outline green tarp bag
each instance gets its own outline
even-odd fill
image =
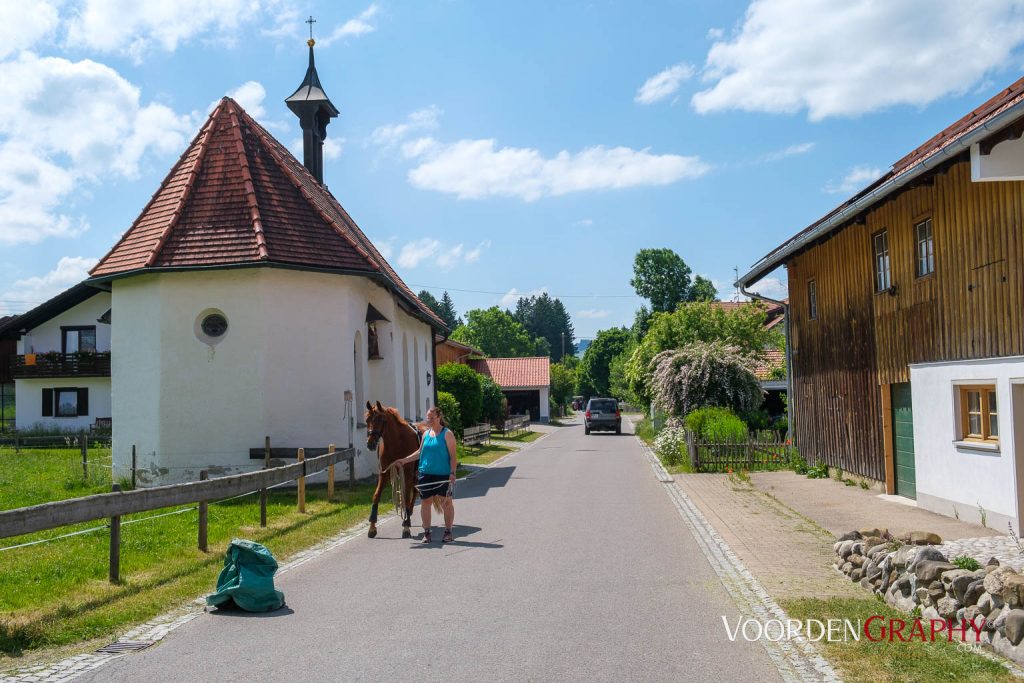
[[[284,596],[282,592],[275,590],[273,577],[278,567],[277,561],[266,547],[258,543],[242,539],[233,539],[227,550],[223,568],[217,580],[217,592],[206,597],[207,605],[216,606],[232,601],[241,609],[252,612],[264,612],[279,609],[284,605]]]

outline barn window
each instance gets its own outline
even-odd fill
[[[808,315],[809,319],[813,320],[817,319],[816,281],[812,279],[808,281]]]
[[[916,273],[917,277],[923,277],[934,272],[935,268],[934,253],[934,247],[932,225],[932,220],[929,218],[915,225],[916,249]]]
[[[873,235],[875,282],[876,292],[883,292],[888,290],[891,284],[890,263],[890,258],[887,234],[887,230],[883,230]]]
[[[998,416],[996,394],[994,385],[968,385],[959,387],[960,415],[960,437],[966,441],[975,441],[998,444]]]

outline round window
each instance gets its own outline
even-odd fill
[[[204,317],[201,324],[201,328],[204,334],[212,338],[218,338],[224,335],[227,330],[227,320],[222,314],[213,313]]]
[[[212,346],[218,344],[224,339],[228,330],[228,323],[227,318],[223,312],[217,309],[206,309],[196,317],[194,325],[194,334],[199,341]]]

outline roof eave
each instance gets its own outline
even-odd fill
[[[921,160],[912,168],[881,183],[871,191],[812,225],[811,229],[803,231],[778,247],[769,255],[763,258],[733,284],[737,286],[750,287],[781,266],[791,257],[821,237],[879,202],[949,159],[969,150],[972,145],[1006,127],[1024,115],[1024,100],[1014,104],[985,122]]]

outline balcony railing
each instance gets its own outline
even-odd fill
[[[11,374],[16,379],[62,377],[107,377],[111,376],[110,353],[89,352],[67,353],[50,352],[49,353],[18,355],[11,356]]]

